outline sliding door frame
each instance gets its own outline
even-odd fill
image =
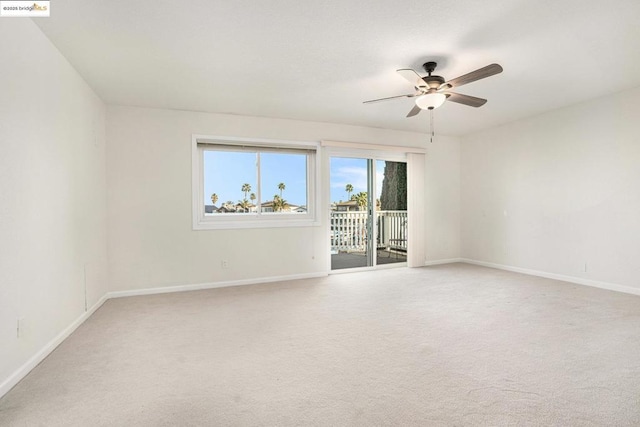
[[[332,270],[331,265],[331,255],[328,256],[327,270],[329,274],[337,274],[388,268],[407,267],[407,262],[384,264],[377,264],[375,243],[377,238],[377,230],[373,225],[377,211],[375,200],[377,192],[375,174],[376,160],[408,163],[407,153],[402,150],[384,150],[389,147],[380,146],[380,150],[368,149],[330,146],[323,150],[323,160],[326,172],[323,184],[324,191],[323,200],[327,213],[326,236],[331,234],[331,214],[330,185],[331,180],[330,163],[332,157],[355,158],[367,160],[367,181],[371,191],[368,191],[367,223],[369,239],[367,251],[367,266]],[[327,239],[325,254],[331,254],[331,241]],[[411,191],[407,191],[407,208],[411,205],[409,200],[412,196]],[[411,228],[408,228],[409,232],[408,241],[412,239]]]

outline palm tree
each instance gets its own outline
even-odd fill
[[[247,193],[250,193],[251,191],[251,184],[244,183],[246,184],[242,184],[242,190],[240,190],[244,193],[244,197],[246,200],[247,196]]]
[[[345,190],[348,194],[348,201],[350,198],[350,196],[354,189],[352,185],[353,184],[346,184]]]
[[[213,205],[215,205],[218,200],[218,195],[215,193],[214,192],[211,196],[211,200]]]
[[[255,193],[251,193],[249,197],[251,201],[251,202],[254,206],[256,204],[254,203],[257,197],[256,197]]]
[[[278,195],[274,195],[273,204],[273,208],[274,212],[279,212],[289,207],[289,204],[283,198]]]
[[[247,199],[247,193],[251,192],[251,185],[248,183],[246,183],[242,185],[241,191],[244,192],[244,199]]]
[[[360,210],[364,210],[368,203],[368,196],[367,192],[361,192],[355,195],[354,195],[352,199],[356,201],[358,206]]]
[[[283,184],[282,182],[278,184],[278,188],[280,191],[280,197],[282,197],[282,193],[284,189],[285,190],[286,187],[284,183]]]
[[[245,213],[249,212],[249,202],[246,198],[244,199],[239,201],[238,205],[242,208]]]

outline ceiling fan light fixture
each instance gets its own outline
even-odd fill
[[[427,109],[431,110],[440,107],[444,103],[447,98],[445,94],[441,93],[427,93],[416,98],[415,102],[418,107],[422,109]]]

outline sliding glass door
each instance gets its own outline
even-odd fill
[[[330,219],[331,271],[357,268],[372,267],[383,264],[403,263],[407,260],[407,185],[406,162],[392,161],[371,158],[330,156],[330,192],[331,208]]]

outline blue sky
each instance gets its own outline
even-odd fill
[[[366,159],[354,158],[332,157],[330,165],[330,183],[331,189],[330,200],[333,202],[344,201],[348,200],[348,195],[345,190],[346,184],[351,184],[355,188],[351,195],[367,191],[367,163]],[[376,163],[376,185],[377,194],[376,198],[380,198],[383,176],[384,178],[384,166],[385,162],[378,160]]]
[[[246,197],[241,190],[243,183],[249,183],[256,196],[258,191],[256,166],[257,158],[255,153],[223,151],[204,151],[204,204],[211,204],[211,195],[215,192],[218,196],[218,206],[227,201],[235,203]],[[262,202],[272,200],[274,195],[279,194],[278,183],[283,182],[286,187],[282,194],[287,203],[298,205],[307,205],[306,182],[306,156],[301,154],[261,153]],[[367,191],[366,159],[332,157],[330,165],[330,197],[332,202],[349,199],[345,190],[346,184],[351,184],[354,188],[353,194]],[[384,161],[376,161],[377,199],[380,196],[384,171]]]
[[[217,204],[218,206],[227,201],[238,202],[246,196],[241,190],[243,183],[249,183],[254,194],[258,192],[256,163],[257,165],[257,155],[253,153],[222,151],[204,151],[204,198],[205,204],[211,204],[211,193],[216,193],[219,198]],[[306,155],[300,154],[260,153],[262,181],[261,189],[263,202],[272,200],[274,195],[279,194],[278,184],[282,182],[286,187],[282,194],[283,198],[290,204],[299,205],[307,205],[306,184]]]

